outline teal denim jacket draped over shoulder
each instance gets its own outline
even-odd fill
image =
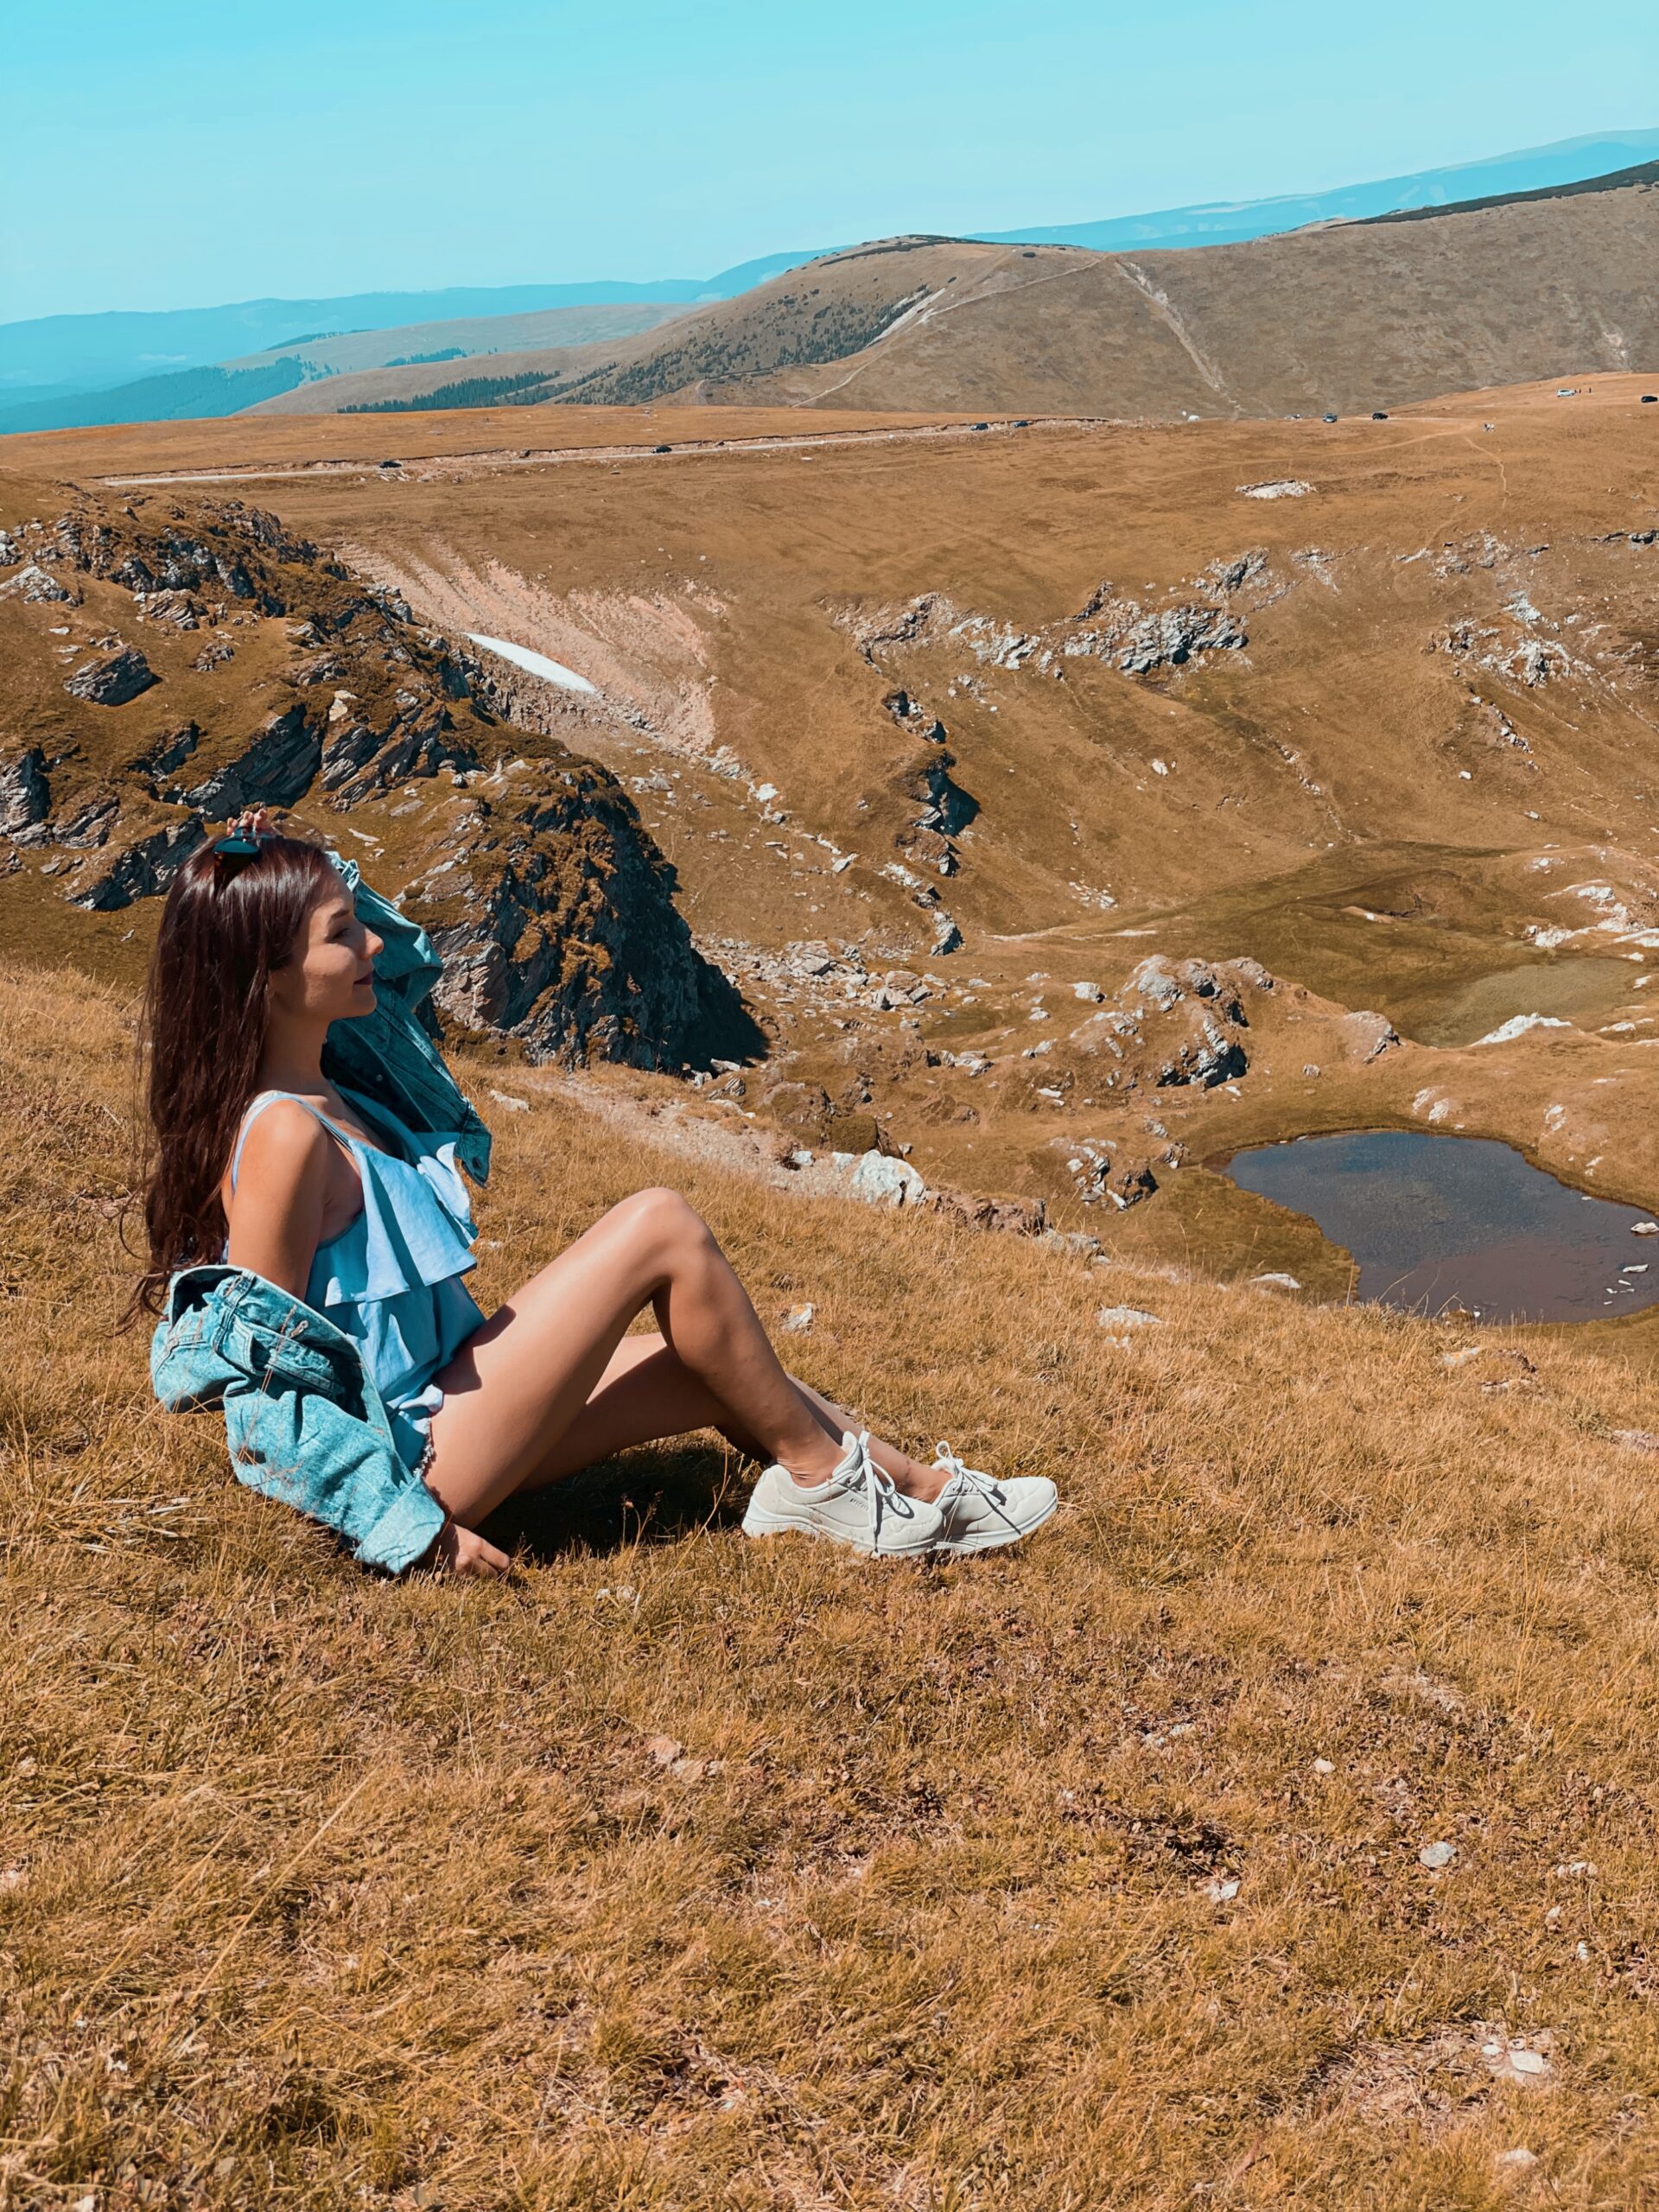
[[[352,1339],[301,1300],[254,1274],[221,1263],[195,1265],[174,1274],[151,1345],[151,1377],[158,1399],[168,1410],[222,1407],[232,1467],[238,1479],[316,1518],[347,1538],[359,1560],[397,1573],[421,1556],[443,1525],[444,1510],[396,1449],[387,1411]],[[488,1176],[490,1135],[454,1082],[423,1020],[442,965],[423,931],[361,882],[356,863],[331,854],[360,918],[385,943],[374,963],[376,1007],[372,1014],[336,1023],[329,1031],[322,1064],[330,1078],[388,1108],[413,1132],[454,1140],[456,1157],[479,1183]]]

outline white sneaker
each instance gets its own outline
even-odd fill
[[[936,1548],[941,1554],[964,1554],[1015,1543],[1046,1521],[1055,1512],[1058,1500],[1055,1484],[1047,1478],[1028,1477],[997,1479],[969,1466],[944,1441],[937,1445],[935,1467],[949,1478],[935,1502],[944,1523]]]
[[[842,1459],[824,1482],[811,1487],[799,1485],[782,1465],[768,1465],[757,1481],[741,1522],[745,1534],[755,1536],[792,1531],[828,1538],[868,1555],[919,1556],[934,1548],[940,1540],[943,1522],[938,1506],[901,1494],[870,1456],[868,1433],[844,1433]]]

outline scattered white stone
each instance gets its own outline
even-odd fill
[[[1537,2086],[1546,2080],[1550,2071],[1549,2061],[1542,2052],[1521,2045],[1486,2055],[1494,2073],[1529,2086]]]
[[[1592,1880],[1598,1877],[1599,1870],[1597,1863],[1586,1858],[1558,1864],[1554,1872],[1557,1878],[1575,1878]]]
[[[1093,982],[1083,982],[1073,985],[1073,995],[1079,1000],[1093,1003],[1099,1003],[1104,1001],[1105,994],[1100,986]]]
[[[898,1208],[918,1203],[925,1194],[925,1184],[918,1172],[904,1161],[873,1149],[858,1157],[853,1167],[850,1181],[851,1194],[868,1204]]]
[[[1444,1368],[1450,1370],[1459,1369],[1482,1357],[1482,1347],[1471,1345],[1442,1355],[1440,1363]]]
[[[852,866],[858,856],[855,854],[846,854],[839,856],[831,864],[831,874],[838,875]]]
[[[1306,496],[1313,487],[1303,480],[1292,479],[1274,480],[1235,487],[1240,495],[1257,499],[1269,500]]]
[[[1327,1759],[1321,1758],[1313,1761],[1313,1772],[1323,1776],[1332,1776],[1336,1770],[1334,1764]]]
[[[1420,1862],[1424,1867],[1431,1871],[1440,1871],[1451,1866],[1458,1856],[1457,1847],[1449,1841],[1438,1840],[1424,1846],[1418,1854]]]
[[[1560,1029],[1571,1027],[1573,1024],[1564,1020],[1534,1013],[1511,1017],[1494,1031],[1473,1041],[1477,1046],[1508,1042],[1534,1029],[1545,1028]]]
[[[1638,1236],[1659,1235],[1659,1224],[1650,1220],[1644,1220],[1632,1224],[1630,1233]]]
[[[1252,1287],[1298,1291],[1303,1288],[1300,1281],[1289,1273],[1280,1271],[1267,1271],[1249,1279]]]
[[[1238,1878],[1217,1877],[1203,1885],[1202,1894],[1211,1901],[1218,1904],[1230,1902],[1238,1895],[1241,1885]]]
[[[815,1306],[808,1301],[792,1308],[786,1313],[782,1325],[785,1331],[791,1333],[804,1333],[810,1330],[815,1316]]]
[[[1620,1269],[1621,1274],[1637,1274],[1649,1272],[1649,1263],[1625,1263]]]
[[[1098,1325],[1104,1328],[1132,1330],[1143,1327],[1164,1325],[1162,1318],[1152,1313],[1126,1306],[1101,1306],[1097,1309],[1096,1319]]]
[[[1506,2171],[1526,2171],[1536,2167],[1540,2162],[1537,2153],[1524,2146],[1516,2146],[1497,2155],[1494,2163],[1499,2170]]]
[[[525,1112],[530,1110],[530,1101],[492,1088],[489,1093],[491,1098],[504,1108],[515,1112]]]

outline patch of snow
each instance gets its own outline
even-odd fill
[[[552,658],[515,643],[477,633],[467,633],[469,641],[505,658],[529,672],[569,691],[597,696],[598,687],[587,678]]]
[[[1567,1028],[1573,1026],[1566,1020],[1534,1013],[1512,1017],[1492,1032],[1474,1041],[1478,1046],[1510,1041],[1531,1030],[1541,1028]]]
[[[1304,496],[1311,493],[1313,487],[1306,482],[1294,479],[1274,480],[1235,487],[1240,495],[1258,499],[1275,499]]]

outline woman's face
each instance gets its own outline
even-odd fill
[[[374,1010],[375,1000],[372,963],[385,942],[359,921],[344,889],[327,891],[308,915],[292,958],[270,978],[272,1013],[312,1024],[364,1015]]]

